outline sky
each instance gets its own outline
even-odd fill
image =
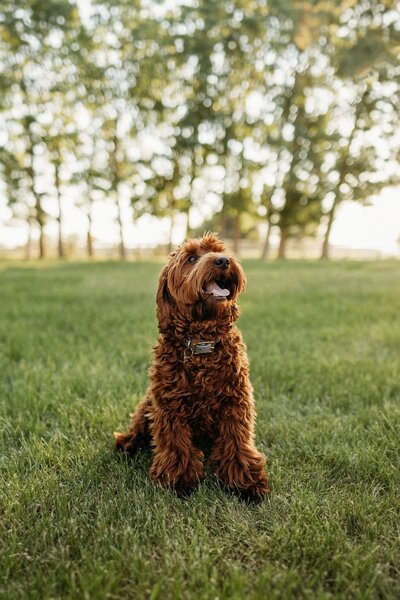
[[[331,235],[331,245],[342,246],[355,249],[376,249],[386,254],[395,255],[400,255],[400,188],[386,188],[376,200],[371,205],[366,207],[354,202],[346,202],[339,208],[336,221],[333,227]]]

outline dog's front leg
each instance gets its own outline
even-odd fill
[[[170,487],[180,496],[188,495],[193,490],[204,475],[204,471],[202,459],[203,453],[193,445],[192,433],[186,419],[165,407],[154,407],[151,426],[154,449],[154,456],[152,465],[150,469],[150,474],[154,482],[164,487]]]
[[[224,411],[219,422],[219,432],[211,453],[210,460],[213,465],[215,474],[228,488],[240,492],[242,496],[252,501],[258,501],[265,495],[269,493],[267,474],[265,468],[265,457],[256,449],[254,439],[254,413],[252,396],[244,401],[235,404],[231,403]]]

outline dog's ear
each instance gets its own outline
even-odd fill
[[[159,278],[159,282],[156,297],[156,313],[158,321],[158,326],[160,333],[165,332],[171,319],[171,310],[173,307],[174,303],[168,289],[168,264],[162,270]]]
[[[246,290],[247,284],[247,279],[242,268],[240,268],[241,273],[240,274],[239,282],[238,293],[242,293]]]
[[[234,264],[235,264],[232,275],[232,278],[235,284],[235,289],[234,300],[236,300],[237,296],[245,291],[247,284],[247,280],[243,269],[241,265],[237,260]]]

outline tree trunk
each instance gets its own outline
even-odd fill
[[[87,233],[87,241],[86,239],[87,245],[87,253],[89,258],[92,258],[93,256],[93,249],[92,236],[90,232],[90,224]]]
[[[236,214],[234,218],[233,227],[233,250],[235,255],[238,256],[239,254],[240,231],[240,223],[239,214]]]
[[[35,183],[34,160],[34,149],[35,143],[33,138],[33,134],[31,130],[31,125],[34,120],[27,116],[26,123],[26,131],[28,138],[28,145],[27,152],[29,159],[27,170],[30,182],[30,190],[35,202],[35,219],[39,228],[39,258],[42,259],[45,257],[45,245],[44,236],[45,214],[41,204],[41,199],[40,195],[36,190]]]
[[[279,259],[285,259],[286,257],[286,252],[287,234],[286,230],[282,229],[281,230],[280,241],[279,245],[278,256]]]
[[[55,166],[55,185],[57,198],[58,210],[57,223],[58,221],[58,257],[61,259],[65,257],[65,255],[62,234],[62,209],[61,200],[60,185],[59,170],[59,166],[57,163]]]
[[[87,215],[88,223],[86,240],[87,252],[89,258],[93,258],[93,245],[92,224],[93,226],[92,219],[92,203],[90,199],[89,201],[89,206]]]
[[[321,259],[329,259],[329,240],[332,227],[334,221],[336,208],[338,203],[338,197],[336,194],[334,201],[330,210],[328,214],[328,219],[327,226],[322,246]]]
[[[263,245],[261,255],[259,259],[264,260],[268,257],[270,248],[269,240],[270,242],[271,225],[269,224],[265,239]]]
[[[35,203],[35,219],[39,227],[39,255],[40,259],[43,259],[45,255],[44,232],[45,218],[45,214],[41,204],[41,198],[35,187],[34,156],[34,150],[35,144],[34,133],[32,130],[32,125],[34,122],[34,118],[31,113],[30,102],[24,75],[24,72],[21,81],[21,87],[25,100],[26,107],[28,108],[28,113],[25,117],[23,123],[28,142],[27,153],[29,160],[27,168],[27,171],[30,182],[30,190]]]
[[[332,227],[334,222],[336,210],[338,205],[341,201],[340,192],[340,188],[344,181],[348,170],[347,159],[350,153],[350,147],[357,131],[358,122],[363,104],[368,94],[368,86],[366,86],[355,108],[353,127],[349,136],[347,144],[347,155],[342,158],[342,162],[339,173],[339,179],[336,185],[335,197],[331,208],[328,214],[328,219],[327,226],[322,246],[320,259],[324,260],[325,259],[329,259],[329,240]]]
[[[25,251],[25,258],[26,260],[30,260],[31,256],[31,242],[32,230],[32,226],[30,218],[28,216],[27,226],[28,224],[28,234]]]
[[[167,250],[167,251],[169,255],[172,251],[172,238],[174,226],[174,216],[172,213],[170,219],[170,224],[168,237]]]
[[[120,237],[119,246],[119,255],[122,260],[126,258],[126,250],[124,240],[124,234],[122,217],[121,210],[120,201],[118,192],[118,188],[117,186],[116,194],[117,220],[119,231],[119,239]]]
[[[301,132],[301,119],[305,109],[296,97],[297,93],[302,93],[305,83],[299,69],[300,63],[300,58],[296,67],[293,86],[285,102],[283,115],[285,123],[291,124],[293,128],[293,138],[291,142],[285,145],[286,150],[290,152],[290,157],[288,161],[288,169],[285,174],[281,186],[284,192],[284,204],[280,211],[280,241],[278,251],[278,259],[285,259],[288,234],[289,228],[285,225],[292,216],[296,219],[296,203],[291,202],[289,193],[293,183],[293,178],[294,168],[298,160],[300,150],[299,133],[299,128]],[[297,107],[296,111],[290,111],[293,106]]]
[[[39,225],[40,229],[39,238],[39,258],[44,260],[45,256],[45,247],[44,228],[44,224],[41,222]]]
[[[267,218],[267,223],[268,227],[261,254],[260,259],[264,260],[268,257],[270,248],[270,242],[271,226],[271,222],[270,217],[271,219],[270,211],[268,211]]]
[[[30,189],[35,201],[35,219],[38,225],[39,229],[39,258],[42,259],[46,256],[45,255],[44,224],[45,226],[44,212],[41,204],[41,200],[40,196],[37,192],[35,186],[35,176],[33,166],[33,145],[28,149],[28,153],[30,158],[30,163],[27,168],[28,173],[30,178]]]
[[[120,203],[119,190],[121,179],[121,171],[120,164],[122,160],[122,152],[120,139],[118,136],[118,117],[116,117],[114,125],[114,131],[113,140],[114,150],[111,156],[113,172],[113,188],[115,191],[115,203],[117,211],[117,221],[119,232],[119,255],[122,260],[126,258],[126,250],[124,240],[124,233],[122,216]]]

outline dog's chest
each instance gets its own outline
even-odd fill
[[[230,383],[235,377],[238,371],[239,364],[236,356],[234,352],[229,352],[229,348],[219,348],[210,353],[193,356],[185,362],[185,368],[188,380],[188,384],[197,396],[205,399],[209,397],[210,393],[218,395],[225,394]]]
[[[190,363],[185,365],[187,375],[190,419],[199,427],[206,430],[212,429],[221,411],[231,400],[237,383],[238,371],[238,366],[232,355],[226,356],[222,351],[212,355],[195,357]]]

